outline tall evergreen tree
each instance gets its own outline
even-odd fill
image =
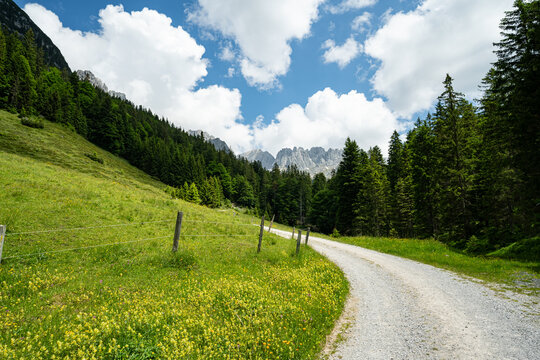
[[[439,98],[434,118],[434,127],[436,154],[436,182],[438,197],[437,214],[442,225],[438,236],[452,241],[465,242],[472,234],[472,225],[471,198],[472,184],[474,173],[475,156],[472,138],[477,137],[477,119],[474,109],[471,104],[467,102],[462,94],[455,91],[452,84],[453,80],[448,74],[444,82],[444,91]]]
[[[355,216],[355,204],[358,199],[360,187],[359,181],[360,157],[360,151],[356,142],[347,137],[343,153],[343,157],[336,174],[339,190],[339,195],[337,214],[337,228],[342,233],[354,233]]]
[[[530,236],[538,234],[540,193],[540,151],[540,90],[540,1],[528,1],[516,0],[512,10],[507,12],[500,25],[502,40],[495,44],[497,60],[485,80],[486,91],[482,100],[483,118],[482,131],[487,149],[482,159],[483,219],[492,237],[498,238],[501,246],[505,244],[504,238],[515,239],[521,236]]]
[[[409,159],[412,182],[413,199],[415,211],[414,215],[415,235],[422,237],[431,237],[437,232],[438,226],[437,220],[435,214],[437,196],[435,188],[435,138],[433,134],[431,115],[428,114],[427,119],[423,120],[418,119],[413,130],[408,135],[407,145],[409,149]]]

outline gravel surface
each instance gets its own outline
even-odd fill
[[[309,245],[335,263],[342,269],[350,283],[350,296],[344,312],[324,352],[328,359],[540,359],[540,298],[511,292],[494,291],[477,281],[469,280],[452,272],[417,262],[351,245],[310,237]],[[279,235],[290,238],[290,233],[278,230],[271,230]]]

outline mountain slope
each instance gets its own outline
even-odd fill
[[[45,63],[48,65],[54,66],[60,69],[69,69],[69,66],[61,52],[52,41],[30,18],[23,10],[19,8],[15,2],[11,0],[0,0],[0,23],[10,32],[19,34],[22,38],[30,28],[34,33],[37,46],[43,49]]]
[[[217,211],[170,198],[163,190],[165,186],[121,159],[99,148],[60,124],[44,121],[44,130],[25,127],[15,115],[0,110],[0,180],[2,203],[0,210],[0,224],[7,225],[0,275],[1,292],[0,307],[0,359],[67,358],[163,358],[180,359],[217,358],[314,358],[342,307],[347,288],[343,275],[335,266],[308,248],[303,248],[301,257],[290,257],[296,246],[293,242],[265,234],[261,253],[257,254],[258,227],[249,225],[253,218],[228,211]],[[184,212],[179,253],[170,253],[177,209]]]

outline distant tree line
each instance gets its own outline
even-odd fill
[[[395,131],[390,140],[388,160],[384,160],[378,146],[365,151],[348,138],[345,146],[343,159],[334,177],[319,191],[314,194],[309,219],[319,230],[329,233],[335,229],[342,234],[407,237],[434,237],[453,246],[474,253],[484,253],[510,244],[520,239],[539,236],[540,195],[539,159],[540,139],[540,1],[516,1],[514,7],[501,22],[502,40],[495,44],[497,60],[483,81],[484,94],[476,108],[455,90],[450,75],[444,81],[444,91],[439,97],[434,113],[418,120],[403,142]]]

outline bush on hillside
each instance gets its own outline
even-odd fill
[[[95,152],[91,153],[86,153],[85,156],[92,160],[101,164],[104,164],[104,162],[103,158],[99,157],[99,155]]]
[[[43,119],[39,118],[34,118],[24,117],[25,116],[21,117],[21,124],[25,126],[38,129],[42,129],[44,128],[44,124]]]
[[[510,259],[540,262],[540,237],[536,235],[536,237],[525,239],[515,242],[508,246],[500,249],[496,251],[489,253],[488,256],[492,257],[496,257],[506,259]]]

